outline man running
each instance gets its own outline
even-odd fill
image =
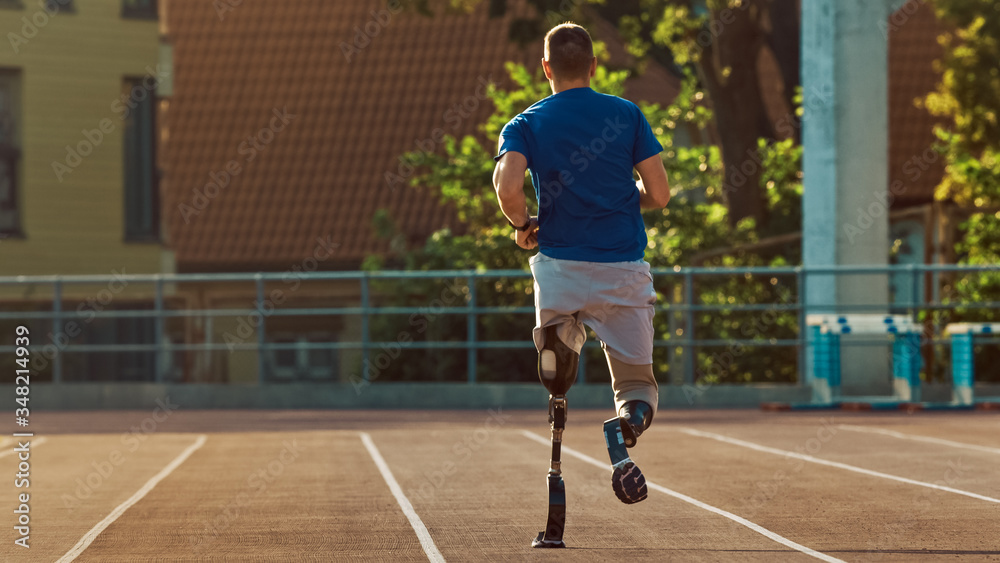
[[[616,408],[625,445],[632,448],[640,434],[649,427],[658,404],[658,389],[652,369],[654,291],[648,263],[643,260],[647,239],[640,209],[665,208],[670,198],[667,176],[659,155],[663,150],[639,108],[633,102],[593,91],[589,86],[597,67],[590,36],[583,27],[567,22],[551,29],[545,37],[542,65],[554,94],[538,102],[510,121],[501,132],[493,179],[502,211],[516,231],[516,244],[525,249],[539,248],[539,253],[531,258],[536,314],[533,339],[539,354],[539,378],[553,395],[564,394],[575,381],[580,351],[586,339],[584,324],[592,328],[602,342],[611,373]],[[637,467],[624,455],[624,461],[615,464],[613,487],[618,498],[629,504],[646,498],[646,485]],[[538,217],[529,214],[523,190],[524,174],[529,169],[538,204]],[[641,179],[634,181],[633,168]]]

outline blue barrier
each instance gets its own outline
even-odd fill
[[[813,369],[813,406],[836,406],[846,399],[841,394],[840,334],[889,335],[891,339],[893,364],[893,396],[876,399],[886,403],[920,402],[921,328],[907,316],[862,314],[848,315],[808,315],[809,344]]]
[[[946,326],[946,332],[951,336],[953,404],[972,406],[975,402],[973,389],[974,381],[974,339],[976,335],[990,335],[1000,333],[1000,324],[994,323],[953,323]]]
[[[919,402],[921,399],[920,386],[921,388],[920,375],[922,360],[920,352],[921,342],[921,334],[913,333],[905,333],[893,336],[893,378],[895,395],[904,401],[913,402]]]

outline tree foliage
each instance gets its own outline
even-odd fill
[[[952,200],[974,213],[962,227],[966,237],[957,247],[963,261],[974,264],[994,264],[1000,262],[1000,187],[1000,5],[990,0],[934,0],[937,17],[953,28],[940,37],[946,53],[940,62],[943,77],[934,91],[923,102],[932,114],[946,119],[945,125],[937,128],[936,133],[941,142],[938,147],[945,155],[945,174],[936,194],[939,199]],[[996,283],[986,285],[997,289]]]
[[[971,217],[960,226],[961,236],[956,248],[960,262],[979,265],[995,265],[1000,263],[1000,5],[993,0],[932,0],[937,16],[950,30],[939,38],[946,51],[938,63],[943,75],[936,89],[924,99],[925,106],[933,115],[945,118],[945,124],[936,129],[940,150],[945,158],[945,173],[935,196],[941,200],[951,200],[970,211]],[[960,276],[944,291],[952,302],[982,304],[1000,301],[1000,275],[990,272]],[[1000,352],[993,346],[976,351],[977,372],[995,380],[997,371],[991,368],[1000,360]],[[1000,317],[995,307],[961,309],[948,320],[997,321]]]
[[[943,76],[935,91],[926,97],[925,106],[934,115],[946,118],[948,124],[936,130],[946,157],[946,173],[938,189],[938,198],[951,198],[961,205],[980,208],[1000,207],[1000,5],[991,0],[935,0],[936,16],[954,29],[941,35],[941,42],[945,49],[944,58],[939,62]]]

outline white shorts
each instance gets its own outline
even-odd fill
[[[594,330],[608,355],[626,364],[641,365],[652,363],[654,305],[656,301],[649,264],[643,260],[608,263],[554,259],[539,253],[529,260],[534,280],[534,293],[536,312],[536,325],[533,331],[533,339],[537,349],[541,350],[545,343],[543,328],[557,324],[557,334],[561,341],[579,353],[586,339],[585,325]]]

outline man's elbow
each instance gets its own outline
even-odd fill
[[[498,199],[502,203],[514,203],[518,194],[522,190],[522,186],[514,184],[510,182],[501,182],[495,186]]]
[[[498,165],[493,174],[492,181],[494,189],[499,197],[501,190],[501,179],[500,170]]]
[[[666,207],[670,200],[670,192],[668,188],[664,189],[649,192],[649,198],[654,207],[661,209]]]
[[[496,182],[494,185],[498,198],[503,199],[509,198],[511,194],[511,188],[509,183],[501,182]]]

